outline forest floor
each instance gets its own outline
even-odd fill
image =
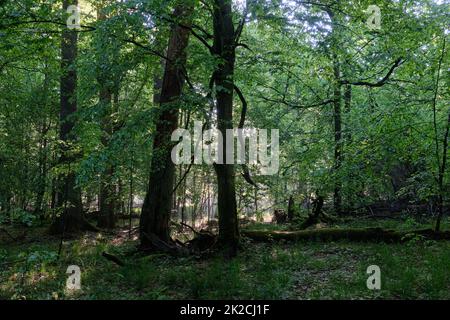
[[[218,255],[207,257],[173,257],[162,254],[144,256],[130,254],[135,251],[137,240],[134,234],[130,239],[127,230],[119,229],[112,233],[86,233],[76,238],[65,240],[58,259],[59,239],[45,234],[45,226],[30,229],[15,227],[5,227],[12,236],[23,238],[15,242],[0,232],[0,299],[450,299],[450,241],[425,241],[419,238],[402,244],[334,242],[287,242],[259,243],[244,239],[242,249],[236,258],[228,260]],[[401,229],[429,227],[426,223],[419,224],[410,219],[403,221],[366,219],[366,221],[346,221],[333,227],[374,226]],[[81,270],[81,290],[72,293],[65,290],[67,276],[66,271],[69,265],[78,265]],[[369,275],[365,272],[370,265],[378,265],[381,270],[381,290],[368,290],[366,284]],[[127,263],[122,268],[101,256],[103,250],[119,256]],[[287,227],[264,224],[254,224],[246,228],[257,229],[282,229]],[[444,229],[450,230],[450,218],[444,222]]]

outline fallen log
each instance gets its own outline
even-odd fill
[[[436,232],[431,229],[426,229],[406,231],[387,230],[380,228],[349,228],[345,229],[333,228],[323,228],[325,229],[309,230],[284,231],[250,230],[242,230],[241,235],[257,241],[269,241],[278,240],[299,241],[303,240],[324,241],[349,240],[349,241],[397,242],[405,242],[416,236],[424,237],[424,239],[437,240],[450,240],[450,231],[444,231]]]
[[[102,252],[102,256],[106,258],[106,259],[111,261],[115,263],[120,266],[125,266],[125,263],[119,258],[113,255],[106,252]]]
[[[12,241],[16,241],[17,239],[8,232],[9,231],[3,228],[0,228],[0,231],[4,232],[6,235],[12,239]]]

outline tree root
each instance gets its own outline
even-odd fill
[[[429,229],[405,231],[385,230],[381,228],[363,228],[359,229],[353,228],[346,229],[326,228],[322,229],[314,230],[282,231],[247,230],[242,230],[242,235],[257,241],[287,240],[292,241],[310,240],[321,241],[333,241],[340,240],[378,242],[398,243],[407,241],[416,236],[426,239],[435,240],[450,240],[450,231],[435,232]]]
[[[154,234],[149,234],[145,233],[143,234],[150,244],[150,246],[140,248],[141,251],[155,252],[156,251],[162,252],[177,256],[184,256],[192,254],[201,254],[211,250],[217,244],[217,236],[214,234],[206,230],[197,231],[193,227],[183,223],[179,224],[172,221],[171,223],[179,227],[187,227],[192,230],[195,236],[194,238],[184,243],[176,239],[175,240],[171,239],[168,242],[164,241]]]
[[[186,242],[185,244],[191,253],[199,254],[202,253],[209,251],[215,247],[217,243],[217,236],[214,234],[208,231],[204,230],[200,230],[200,231],[196,233],[196,237],[191,240]]]
[[[156,235],[152,233],[143,233],[144,237],[149,241],[150,245],[151,243],[150,247],[141,248],[141,251],[155,252],[156,251],[167,253],[171,255],[178,256],[185,256],[189,254],[188,250],[178,242],[172,240],[172,239],[168,242],[162,240]]]
[[[13,242],[17,241],[17,239],[9,233],[6,229],[2,228],[0,228],[0,231],[4,232],[7,236],[11,238]]]
[[[111,261],[115,263],[120,266],[125,266],[125,264],[122,260],[115,256],[106,252],[102,252],[102,256],[106,258],[106,259]]]

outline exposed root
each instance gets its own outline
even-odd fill
[[[189,254],[188,250],[178,242],[172,240],[172,239],[168,242],[162,240],[156,235],[152,233],[143,233],[144,236],[148,241],[151,245],[144,248],[139,248],[143,251],[153,252],[157,251],[167,253],[171,255],[178,256],[185,256]]]
[[[115,256],[106,252],[102,252],[102,256],[106,258],[106,259],[111,261],[115,263],[120,266],[125,266],[125,264],[122,260]]]

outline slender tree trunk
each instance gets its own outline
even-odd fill
[[[227,140],[226,129],[233,129],[233,104],[235,51],[235,35],[232,17],[232,9],[230,0],[214,0],[214,42],[213,49],[215,53],[222,59],[215,71],[218,128],[222,134],[223,138],[222,154],[225,155],[225,146],[229,143]],[[235,170],[233,164],[215,164],[215,168],[218,182],[218,200],[219,222],[219,243],[226,249],[230,249],[229,254],[235,256],[239,240],[235,187]]]
[[[45,193],[47,188],[48,160],[48,151],[47,147],[48,143],[48,140],[46,136],[51,127],[51,119],[48,125],[46,123],[46,119],[43,120],[41,129],[40,133],[39,152],[39,174],[38,187],[35,205],[35,214],[40,215],[41,219],[45,218],[44,217],[43,210],[43,204]],[[48,66],[46,62],[46,70],[44,76],[43,89],[42,87],[43,95],[42,102],[41,104],[43,109],[47,106],[49,82]]]
[[[183,196],[181,212],[181,219],[182,223],[185,223],[186,221],[185,217],[186,209],[187,191],[187,177],[186,177],[183,184]]]
[[[47,163],[47,145],[48,141],[45,136],[48,131],[49,126],[47,127],[44,121],[42,126],[40,146],[39,147],[39,179],[35,205],[35,214],[40,215],[42,219],[44,217],[43,212],[43,202],[47,185],[48,164]]]
[[[441,54],[438,64],[437,74],[433,102],[433,120],[435,133],[436,151],[436,155],[438,167],[438,201],[437,205],[438,209],[438,215],[436,220],[435,231],[439,231],[444,209],[443,206],[444,184],[443,186],[445,171],[446,173],[446,167],[448,148],[448,143],[450,127],[450,109],[448,114],[448,118],[444,135],[442,151],[443,151],[442,158],[442,163],[439,154],[439,143],[437,126],[436,113],[436,108],[438,96],[439,88],[440,75],[442,64],[443,58],[444,60],[446,42],[444,38]]]
[[[134,183],[133,173],[134,169],[133,162],[133,158],[132,156],[129,170],[129,201],[128,206],[129,222],[129,238],[131,238],[132,221],[133,207],[134,187]]]
[[[258,190],[255,186],[254,188],[254,201],[255,211],[257,215],[258,219],[258,220],[262,221],[263,220],[262,217],[262,212],[260,215],[258,212],[259,208],[258,210]]]
[[[344,111],[347,116],[347,119],[350,115],[351,108],[352,92],[352,88],[350,84],[346,84],[348,85],[345,85],[344,94]],[[346,129],[347,127],[345,138],[346,142],[348,143],[351,141],[352,137],[350,128],[347,123]]]
[[[342,186],[341,179],[339,175],[339,171],[341,166],[342,156],[342,142],[341,125],[342,121],[341,116],[341,105],[342,99],[341,88],[342,86],[340,81],[341,73],[340,63],[337,52],[338,48],[337,37],[337,30],[338,26],[335,15],[331,9],[325,9],[332,23],[331,40],[331,58],[333,66],[333,74],[334,78],[333,89],[333,112],[334,134],[334,159],[333,170],[335,175],[334,180],[334,191],[333,195],[334,205],[334,211],[338,214],[340,214],[342,209],[342,193],[341,195]]]
[[[350,114],[351,108],[352,90],[352,86],[348,83],[344,88],[344,113],[345,133],[342,138],[343,138],[341,143],[342,147],[346,148],[350,144],[352,139],[351,128],[349,124]],[[347,193],[346,198],[345,204],[345,208],[348,209],[348,208],[352,209],[354,205],[353,200],[351,194]],[[345,178],[346,184],[351,187],[352,183],[354,179],[354,174],[351,170]],[[345,148],[344,151],[344,155],[340,158],[342,163],[345,153]]]
[[[211,188],[209,178],[209,174],[208,172],[207,185],[207,195],[208,199],[207,204],[207,218],[208,224],[211,219]]]
[[[140,239],[142,247],[151,247],[150,234],[154,234],[162,240],[167,242],[170,238],[169,225],[173,194],[175,166],[171,159],[171,148],[172,144],[170,140],[172,132],[178,127],[178,107],[177,102],[180,98],[184,82],[184,75],[183,71],[186,61],[186,50],[190,33],[189,29],[176,24],[172,28],[168,46],[163,80],[159,100],[161,108],[156,125],[156,133],[153,143],[153,149],[148,190],[143,204],[140,222]],[[182,21],[183,26],[190,24],[193,7],[181,4],[174,10],[174,16]]]
[[[333,63],[334,75],[335,79],[334,92],[334,110],[333,114],[334,120],[334,166],[335,178],[334,197],[333,195],[334,203],[334,209],[337,214],[341,214],[342,204],[342,197],[341,190],[342,188],[341,179],[339,176],[339,171],[341,166],[342,156],[342,150],[341,117],[341,85],[339,84],[340,72],[339,62],[337,60],[337,56],[333,55],[335,59]]]
[[[74,122],[72,118],[77,109],[77,73],[75,65],[77,56],[77,32],[67,28],[63,28],[61,46],[61,65],[62,75],[60,81],[60,139],[62,144],[61,149],[61,155],[58,161],[60,165],[64,167],[66,173],[59,177],[57,203],[57,207],[62,208],[62,213],[59,219],[54,222],[50,228],[50,233],[75,232],[79,231],[84,227],[85,223],[82,216],[82,210],[81,191],[76,185],[76,175],[70,165],[76,157],[74,153],[73,144],[76,139],[73,132]],[[65,13],[69,6],[78,4],[78,0],[64,0],[62,9]]]
[[[56,208],[57,200],[57,179],[53,178],[52,180],[51,195],[50,204],[50,208],[52,211]]]
[[[108,148],[113,132],[113,127],[111,117],[113,113],[113,108],[112,97],[115,83],[110,68],[113,64],[113,60],[110,55],[111,48],[108,48],[108,43],[111,39],[107,39],[102,33],[99,33],[97,39],[99,49],[97,53],[98,59],[98,65],[101,66],[106,64],[107,68],[98,68],[97,79],[99,86],[99,109],[100,107],[102,133],[101,142],[104,148]],[[98,226],[102,228],[113,229],[116,223],[116,201],[115,186],[113,180],[114,170],[114,166],[108,159],[104,170],[100,176],[99,213]],[[101,22],[106,20],[106,16],[104,10],[103,5],[100,5],[97,10],[97,20]]]
[[[438,180],[438,187],[439,191],[438,202],[438,214],[436,222],[435,231],[440,231],[440,225],[441,221],[444,212],[443,201],[444,188],[443,187],[444,176],[446,171],[446,167],[448,148],[448,143],[450,128],[450,109],[449,111],[448,118],[447,122],[446,129],[443,141],[443,152],[442,163],[439,171]]]
[[[288,221],[292,221],[294,217],[294,209],[295,205],[293,196],[290,196],[288,202],[288,209],[287,211]]]

